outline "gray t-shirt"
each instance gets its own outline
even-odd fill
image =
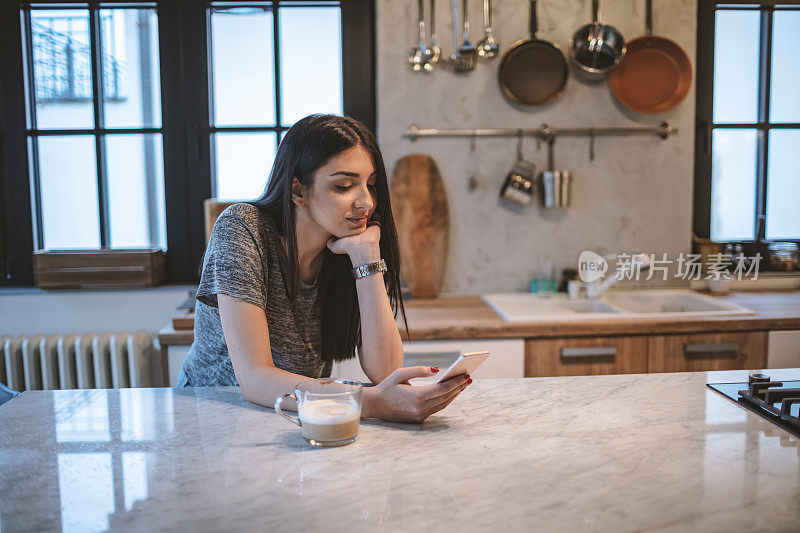
[[[284,280],[287,276],[288,260],[274,223],[256,207],[240,202],[229,207],[217,219],[205,254],[200,284],[198,288],[195,315],[194,340],[181,370],[191,386],[217,386],[238,385],[223,333],[216,296],[221,293],[264,309],[267,321],[272,359],[277,368],[308,377],[330,377],[332,363],[321,361],[320,311],[317,284],[309,285],[301,280],[297,298],[294,302],[290,301]]]

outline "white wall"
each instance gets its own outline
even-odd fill
[[[75,332],[79,333],[112,331],[143,330],[154,334],[177,314],[176,309],[196,288],[192,286],[164,286],[150,289],[101,291],[43,291],[35,289],[3,289],[0,293],[0,334],[50,334]]]

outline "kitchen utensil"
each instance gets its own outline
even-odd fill
[[[498,42],[494,38],[492,33],[491,18],[491,0],[484,0],[484,37],[477,43],[477,53],[481,58],[489,60],[494,58],[499,54],[500,46]]]
[[[433,55],[432,51],[427,47],[425,36],[424,7],[423,0],[418,0],[419,22],[419,41],[416,47],[413,48],[409,58],[409,62],[413,71],[432,71],[432,66],[431,59]]]
[[[611,71],[619,65],[626,53],[625,40],[617,29],[610,25],[602,24],[598,21],[599,0],[592,0],[593,22],[582,26],[574,33],[569,42],[569,52],[570,58],[577,69],[587,80],[598,80],[604,78]]]
[[[441,50],[437,42],[435,26],[435,0],[430,0],[430,38],[428,47],[432,54],[430,62],[432,68],[439,61],[441,54]]]
[[[567,81],[568,71],[566,59],[558,47],[554,44],[537,38],[538,25],[536,0],[530,0],[530,38],[516,42],[503,56],[499,70],[499,84],[506,97],[519,104],[527,106],[533,106],[547,103],[560,95]]]
[[[550,136],[548,140],[548,170],[541,174],[543,194],[542,200],[545,207],[550,208],[560,208],[569,206],[570,200],[570,194],[571,172],[562,170],[558,171],[554,170],[554,150],[555,136]]]
[[[523,137],[522,132],[518,133],[517,158],[511,170],[508,174],[500,190],[500,196],[525,207],[531,203],[535,190],[535,166],[530,162],[525,160],[522,154],[522,145]]]
[[[444,184],[435,161],[427,155],[416,154],[403,157],[398,161],[393,173],[390,189],[390,197],[401,254],[401,276],[405,284],[410,288],[412,296],[418,298],[428,298],[437,296],[441,289],[444,277],[449,246],[449,209]]]
[[[464,73],[469,72],[475,69],[477,53],[475,46],[469,42],[468,0],[463,0],[463,41],[459,49],[459,60],[456,66],[456,72]]]
[[[685,51],[675,42],[664,37],[652,35],[652,0],[645,0],[645,35],[632,40],[626,44],[627,52],[619,67],[610,72],[608,76],[611,88],[619,102],[636,112],[650,114],[661,113],[676,107],[686,97],[692,82],[692,69],[690,60]]]
[[[774,242],[769,245],[769,254],[770,264],[775,270],[788,271],[796,270],[798,266],[798,257],[800,254],[797,243],[791,242]]]
[[[450,61],[457,70],[460,61],[460,54],[459,49],[460,45],[459,20],[458,10],[459,10],[458,0],[451,0],[451,7],[453,23],[453,54],[450,58]]]
[[[469,167],[472,169],[471,174],[468,180],[468,189],[473,192],[479,185],[479,181],[476,174],[477,164],[475,155],[476,147],[476,134],[474,130],[470,140],[470,150]]]

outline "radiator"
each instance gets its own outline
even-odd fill
[[[156,364],[158,353],[154,338],[145,332],[135,332],[6,336],[0,336],[0,380],[14,390],[37,390],[140,387],[161,386],[160,364]]]

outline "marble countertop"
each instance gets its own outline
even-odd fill
[[[705,387],[706,382],[745,381],[746,371],[596,376],[475,381],[454,403],[419,426],[363,421],[359,441],[341,448],[319,449],[306,445],[298,428],[269,409],[244,402],[237,388],[91,390],[27,392],[0,408],[0,528],[3,532],[36,530],[233,531],[474,531],[743,530],[796,531],[800,518],[800,440]],[[800,379],[800,369],[767,371],[776,379]]]

